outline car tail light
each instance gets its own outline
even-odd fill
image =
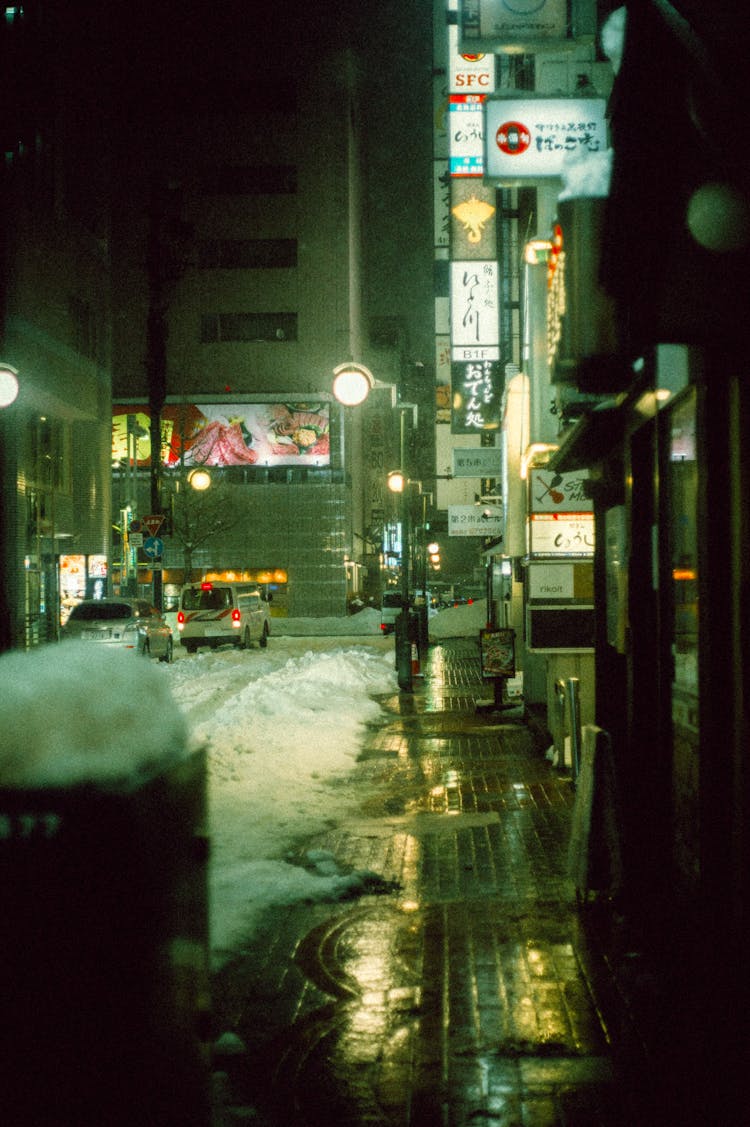
[[[208,581],[200,583],[200,589],[205,591],[209,591],[213,589],[212,583]]]
[[[239,627],[241,624],[241,613],[238,608],[233,609],[231,614],[232,622],[233,627]]]
[[[177,613],[177,623],[178,629],[182,629],[184,627],[186,619],[185,616],[184,611],[180,610]]]

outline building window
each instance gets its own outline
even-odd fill
[[[297,313],[228,313],[204,315],[201,320],[201,343],[228,342],[280,342],[297,340]]]
[[[222,166],[204,170],[202,177],[202,190],[204,194],[225,195],[268,195],[295,194],[297,190],[297,168],[289,165],[260,165],[258,166]]]
[[[258,240],[214,240],[201,242],[199,249],[199,263],[201,268],[246,269],[268,269],[297,267],[297,241],[293,239],[260,239]]]

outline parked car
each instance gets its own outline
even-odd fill
[[[100,599],[86,599],[74,606],[62,631],[62,639],[74,639],[126,649],[170,663],[173,656],[173,636],[171,628],[159,611],[145,600],[135,598],[107,597]]]
[[[245,582],[217,581],[203,581],[185,585],[182,589],[177,617],[177,627],[180,634],[180,642],[190,654],[196,652],[198,647],[216,647],[227,644],[246,649],[255,643],[266,648],[270,632],[270,619],[268,607],[257,584]]]

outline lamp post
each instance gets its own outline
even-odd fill
[[[402,532],[401,581],[402,609],[395,622],[395,654],[398,685],[403,692],[411,692],[413,688],[412,680],[410,620],[411,507],[408,485],[412,429],[416,421],[417,404],[397,401],[395,384],[376,380],[365,366],[356,362],[350,362],[337,366],[334,370],[333,395],[345,407],[355,407],[364,403],[372,388],[391,388],[391,406],[399,412],[399,437],[400,469],[388,475],[388,488],[400,496],[399,514]]]
[[[12,418],[0,414],[0,537],[0,644],[0,651],[11,650],[13,643],[16,594],[15,588],[17,575],[16,544],[15,530],[17,523],[16,442]],[[0,411],[11,407],[19,393],[18,370],[10,365],[0,362]]]

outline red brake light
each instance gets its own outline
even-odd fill
[[[212,582],[202,582],[200,586],[201,586],[201,590],[212,590]]]
[[[234,623],[239,623],[241,620],[241,613],[239,609],[236,608],[232,610],[231,616]]]
[[[184,624],[185,620],[185,613],[180,609],[177,613],[177,624]]]

